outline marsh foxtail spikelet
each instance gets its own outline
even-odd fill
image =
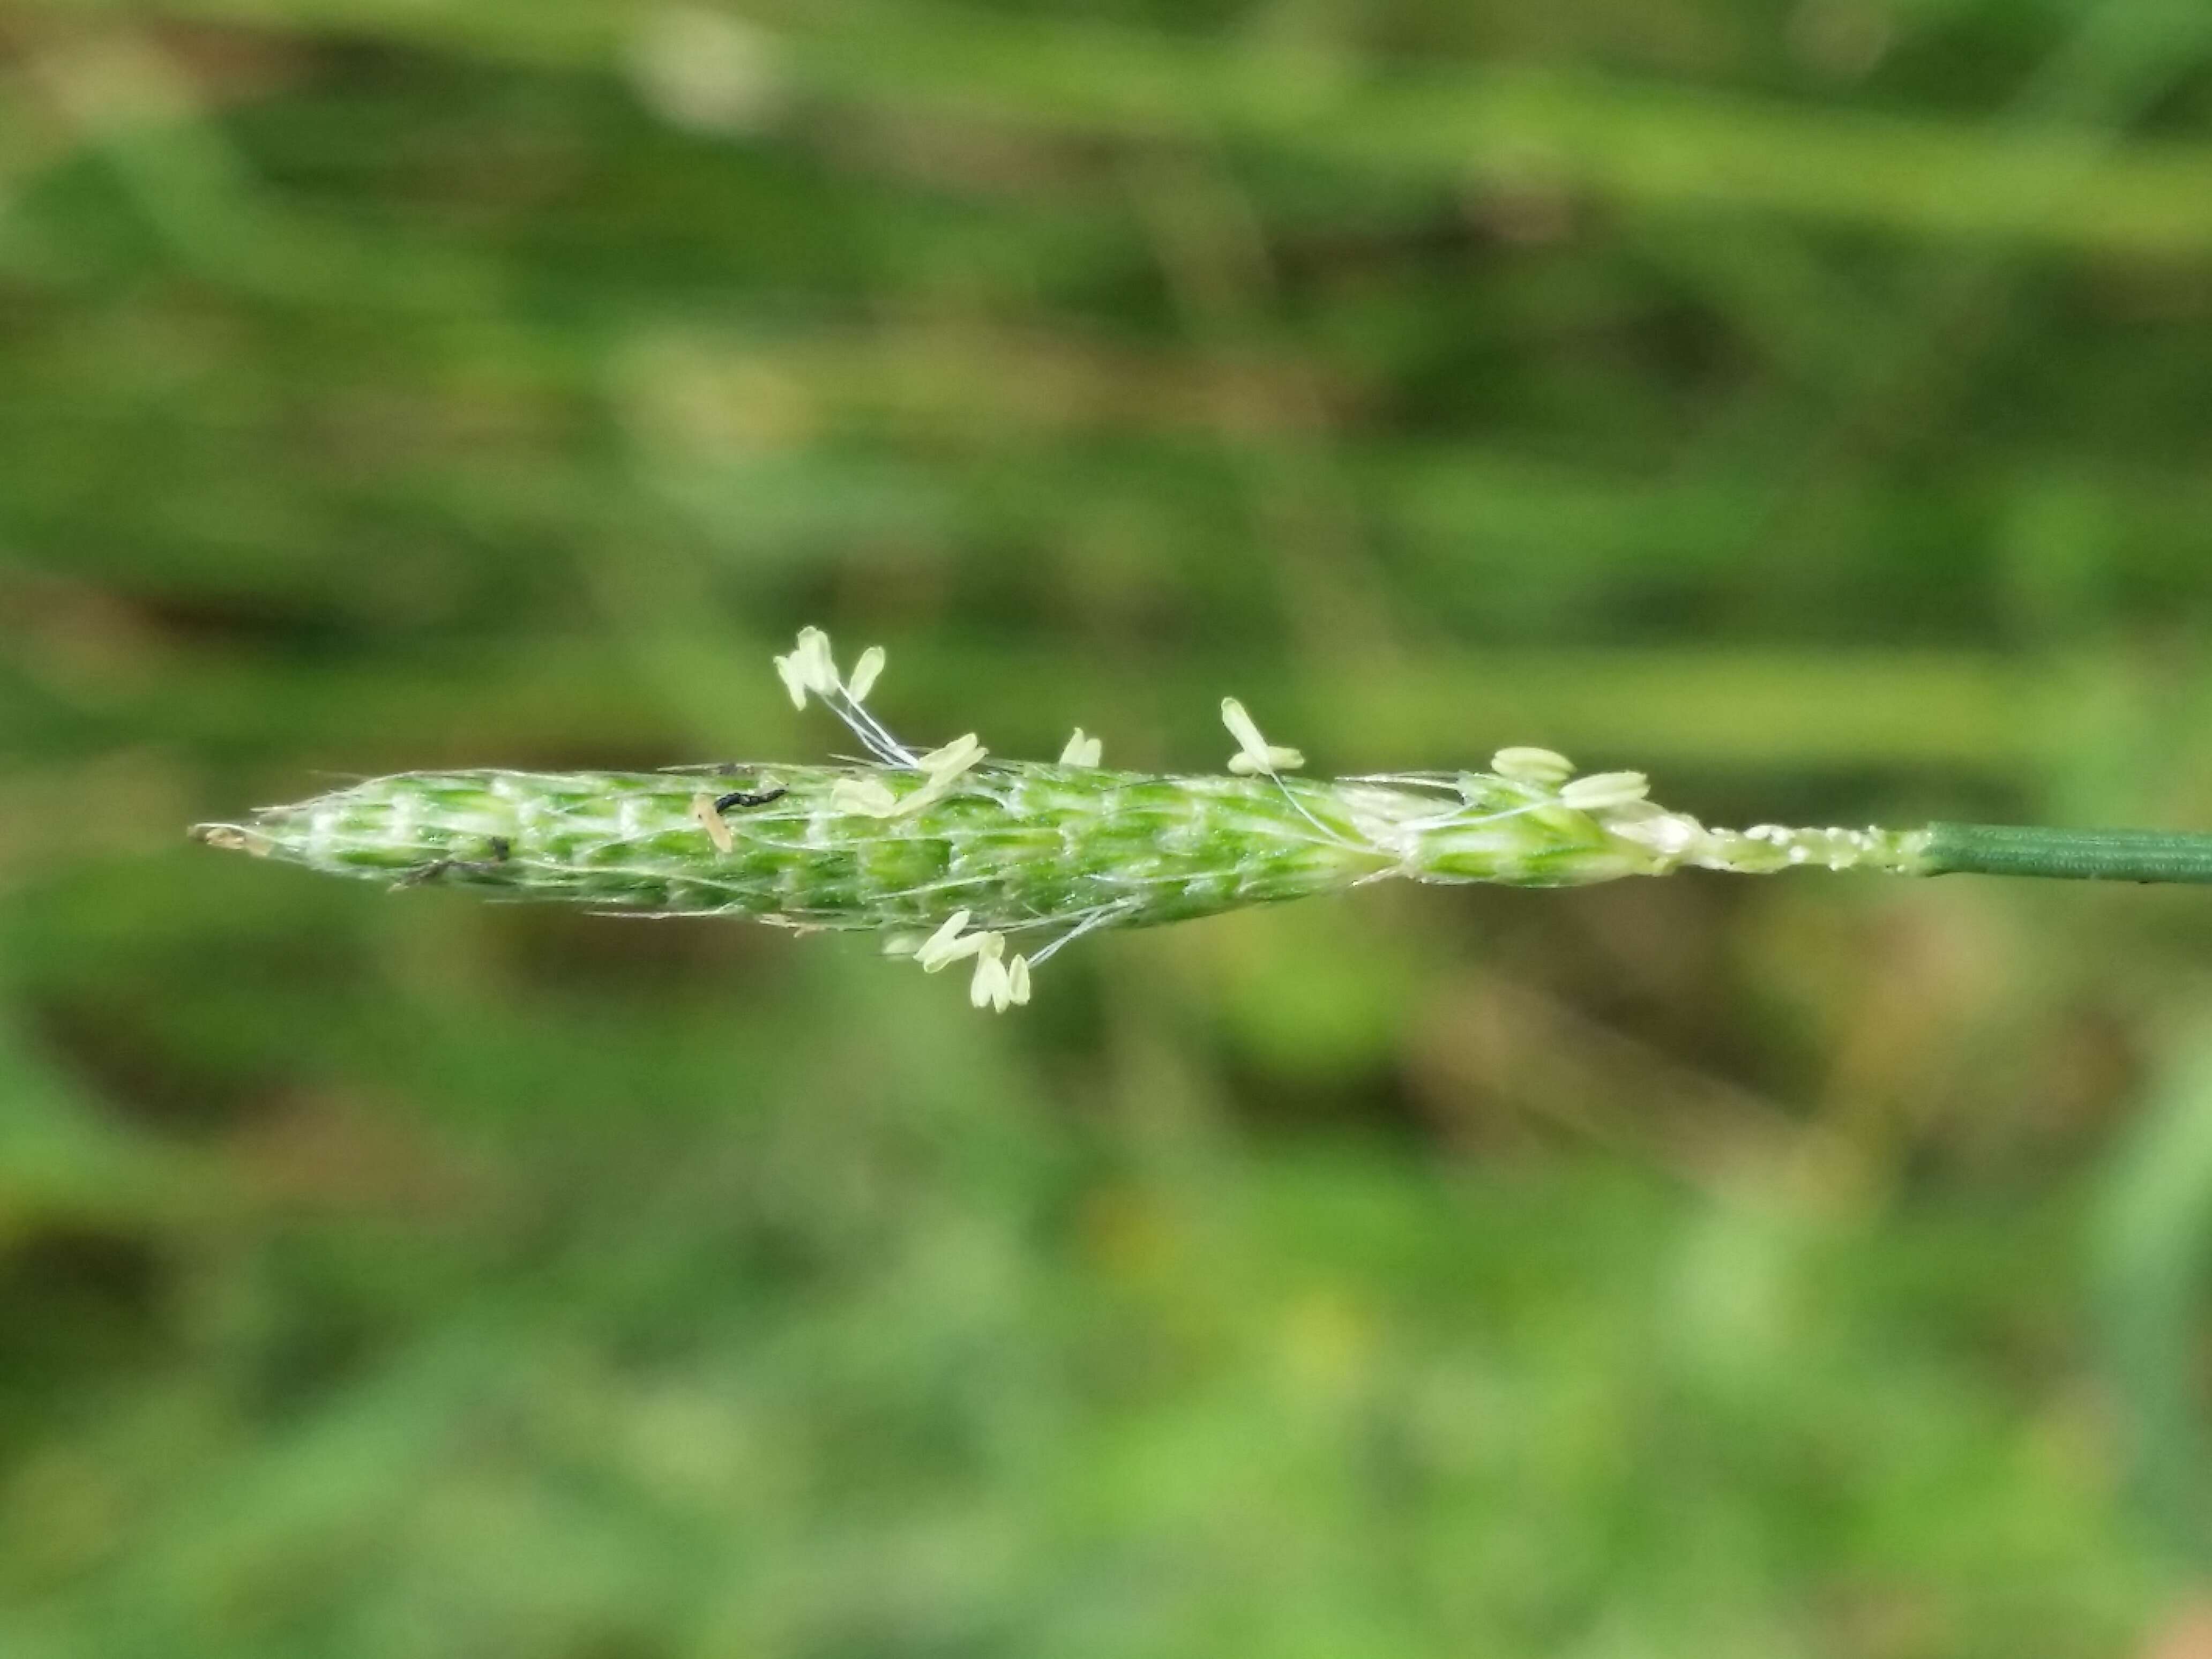
[[[994,760],[974,732],[919,754],[892,736],[863,702],[885,661],[875,647],[841,675],[824,633],[810,628],[775,665],[796,707],[817,698],[848,724],[873,759],[843,765],[702,767],[667,772],[447,771],[387,776],[194,833],[207,843],[340,874],[413,884],[431,881],[634,914],[737,915],[799,929],[876,930],[928,972],[971,961],[970,1000],[1000,1011],[1029,1000],[1031,969],[1073,938],[1101,928],[1148,926],[1333,891],[1383,879],[1563,887],[1692,866],[1753,874],[1803,867],[1928,874],[1961,869],[2166,880],[2212,880],[2212,837],[1976,828],[1717,830],[1651,803],[1641,773],[1577,775],[1564,756],[1528,746],[1499,750],[1486,771],[1371,775],[1323,781],[1291,776],[1304,757],[1267,740],[1241,702],[1225,698],[1221,718],[1236,744],[1225,775],[1164,775],[1103,769],[1098,739],[1077,730],[1055,763]]]

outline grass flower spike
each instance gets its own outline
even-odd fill
[[[871,647],[842,675],[824,632],[808,628],[775,667],[796,708],[817,698],[848,725],[869,758],[817,766],[715,765],[654,772],[446,771],[387,776],[193,833],[212,846],[406,887],[434,882],[639,915],[740,915],[794,929],[873,930],[930,975],[971,961],[970,1002],[1001,1012],[1030,1000],[1032,971],[1075,937],[1107,928],[1153,925],[1347,889],[1384,878],[1559,887],[1692,867],[1755,875],[1803,867],[1924,875],[1965,872],[2147,881],[2212,882],[2212,836],[1936,824],[1917,829],[1712,828],[1651,802],[1644,775],[1619,770],[1578,776],[1566,757],[1540,747],[1501,748],[1485,771],[1371,775],[1324,781],[1287,776],[1304,764],[1300,750],[1269,743],[1241,702],[1224,698],[1220,714],[1237,745],[1225,775],[1165,775],[1104,769],[1100,740],[1077,729],[1054,763],[998,761],[972,732],[922,753],[900,742],[865,705],[886,659]]]

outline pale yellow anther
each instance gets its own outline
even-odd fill
[[[1099,765],[1103,752],[1103,739],[1095,736],[1086,736],[1080,727],[1076,727],[1065,745],[1060,757],[1060,763],[1064,765],[1094,768]]]
[[[810,627],[801,630],[794,650],[774,659],[777,672],[796,708],[805,708],[807,693],[825,695],[836,688],[838,683],[827,634],[817,628]]]
[[[926,960],[918,956],[925,972],[933,974],[954,963],[988,954],[986,943],[991,935],[977,933],[962,936],[939,952]]]
[[[995,957],[979,956],[969,988],[971,1006],[980,1009],[990,1005],[1002,1005],[1008,971],[1003,963]]]
[[[846,686],[847,694],[855,703],[864,700],[880,676],[886,661],[886,654],[882,647],[872,646],[865,650],[854,665]]]
[[[908,817],[931,805],[948,794],[958,778],[982,760],[988,753],[972,732],[921,757],[915,764],[926,774],[926,782],[898,801],[897,814]]]
[[[960,936],[970,920],[971,911],[962,909],[956,912],[915,948],[914,954],[925,972],[934,973],[950,963],[972,952],[980,945],[980,934],[963,941]]]
[[[204,844],[222,850],[241,851],[258,858],[266,858],[271,854],[273,845],[267,837],[253,831],[230,825],[211,824],[198,827],[191,833]]]
[[[1010,998],[1010,974],[1004,960],[1004,935],[995,931],[972,936],[976,941],[976,965],[970,986],[971,1005],[980,1008],[988,1004],[1003,1012]]]
[[[1269,744],[1240,702],[1232,696],[1222,700],[1221,714],[1224,725],[1239,744],[1239,751],[1227,763],[1230,771],[1241,775],[1262,774],[1271,775],[1280,770],[1294,769],[1305,764],[1302,752],[1293,748]]]
[[[703,793],[695,795],[690,805],[691,814],[704,830],[718,852],[726,854],[733,851],[735,843],[733,835],[727,824],[715,807],[714,796]]]
[[[776,671],[790,697],[795,708],[804,710],[806,702],[807,687],[798,654],[794,653],[775,656],[774,661]]]
[[[953,778],[975,764],[987,751],[979,743],[975,733],[971,732],[921,756],[916,763],[921,769],[936,778]]]
[[[978,939],[977,960],[969,990],[971,1005],[980,1009],[988,1004],[1002,1013],[1013,1000],[1012,970],[1006,960],[1004,934],[991,932],[975,936]],[[1013,960],[1018,963],[1022,959],[1017,956]]]
[[[900,799],[885,785],[875,778],[848,778],[837,779],[830,791],[830,804],[833,811],[875,817],[888,817],[900,809]]]
[[[1523,746],[1511,746],[1499,750],[1492,758],[1491,769],[1494,775],[1510,781],[1556,787],[1573,776],[1574,765],[1567,757],[1547,748]]]
[[[825,693],[836,688],[838,681],[829,635],[818,628],[809,627],[801,630],[794,654],[799,659],[808,689],[817,693]]]
[[[1575,780],[1561,787],[1559,797],[1561,804],[1573,810],[1587,811],[1626,805],[1644,799],[1649,792],[1649,779],[1642,773],[1624,771],[1593,775]]]

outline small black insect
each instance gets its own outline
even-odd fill
[[[469,873],[490,873],[512,858],[512,843],[507,836],[488,836],[489,860],[470,860],[444,856],[404,872],[397,879],[396,886],[409,887],[429,884],[455,871]]]
[[[732,792],[718,798],[712,803],[716,812],[726,812],[735,807],[752,808],[766,805],[787,794],[787,788],[778,787],[756,793],[741,791]]]

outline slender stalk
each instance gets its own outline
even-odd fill
[[[1924,874],[1973,873],[2154,884],[2212,884],[2212,834],[2127,830],[2079,830],[1939,823],[1928,825],[1922,856]]]

